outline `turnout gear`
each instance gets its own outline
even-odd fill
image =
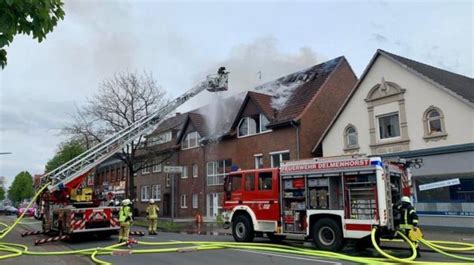
[[[132,208],[130,205],[130,201],[131,200],[125,199],[126,200],[122,201],[123,206],[120,208],[119,213],[120,230],[119,233],[119,243],[128,241],[129,237],[131,223],[133,220],[133,215]],[[128,204],[126,201],[128,200]]]
[[[156,204],[155,206],[154,200],[152,198],[149,202],[149,204],[146,210],[146,212],[149,222],[148,230],[150,235],[156,235],[157,223],[159,208]]]
[[[408,238],[411,230],[416,231],[417,231],[419,222],[418,217],[414,208],[411,204],[411,201],[409,197],[405,196],[401,198],[401,204],[397,205],[396,210],[398,210],[401,216],[400,225],[399,223],[399,228]],[[417,257],[420,257],[420,249],[417,241],[413,241],[416,247],[417,251]]]

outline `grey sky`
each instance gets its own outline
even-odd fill
[[[473,5],[471,1],[403,2],[354,1],[340,2],[307,1],[303,2],[259,2],[241,1],[211,2],[107,1],[84,1],[66,1],[66,17],[44,42],[39,44],[27,36],[17,36],[8,50],[8,65],[0,74],[0,152],[10,151],[14,154],[0,156],[0,174],[11,178],[22,170],[41,174],[47,160],[52,157],[61,138],[57,134],[59,128],[67,122],[76,105],[80,105],[95,92],[100,81],[122,70],[151,71],[159,83],[174,97],[188,89],[207,74],[216,70],[218,66],[225,65],[231,72],[230,86],[233,91],[239,91],[288,73],[308,67],[324,60],[343,55],[348,59],[356,74],[360,75],[377,48],[414,59],[465,75],[473,77]],[[205,94],[189,104],[184,110],[203,104],[206,100]],[[262,80],[258,79],[258,71],[262,71]]]

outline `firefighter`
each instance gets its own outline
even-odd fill
[[[399,212],[401,216],[400,225],[399,223],[399,228],[408,238],[409,236],[410,229],[411,230],[417,231],[418,227],[418,221],[419,223],[418,217],[409,197],[407,196],[402,196],[400,204],[397,205],[396,208]],[[412,242],[415,244],[417,253],[417,257],[420,257],[420,249],[418,243],[419,242]]]
[[[128,199],[124,199],[122,202],[122,206],[119,211],[120,232],[119,233],[119,243],[126,242],[128,242],[130,230],[131,223],[133,220],[133,214],[131,206],[131,201]]]
[[[155,203],[154,199],[150,199],[149,202],[149,204],[146,210],[147,217],[149,221],[148,232],[149,230],[149,235],[157,235],[156,231],[157,227],[157,223],[159,208]]]

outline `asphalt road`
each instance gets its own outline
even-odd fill
[[[349,262],[319,258],[304,257],[295,255],[264,253],[247,250],[229,250],[219,250],[180,252],[153,254],[139,254],[129,255],[125,252],[121,252],[122,255],[105,255],[98,257],[102,260],[120,265],[141,264],[194,264],[199,265],[222,264],[230,265],[245,264],[247,265],[254,264],[264,265],[269,264],[295,265],[318,264],[354,264]],[[34,230],[39,229],[40,223],[27,218],[28,225],[20,225],[8,235],[4,241],[9,242],[24,244],[28,246],[30,250],[43,252],[58,251],[99,247],[105,247],[116,243],[117,238],[114,236],[107,240],[84,240],[80,242],[69,243],[63,242],[51,243],[48,245],[34,246],[34,240],[45,237],[41,236],[20,237],[20,233],[26,230]],[[93,264],[89,256],[71,255],[69,256],[23,256],[6,260],[2,260],[1,264],[11,265],[23,264],[27,265],[38,264]],[[167,233],[161,232],[156,236],[151,236],[137,237],[140,241],[161,242],[184,241],[212,241],[233,242],[232,236],[224,236],[198,235],[183,233]],[[429,261],[455,261],[432,252],[423,252],[420,260]],[[344,253],[354,256],[378,256],[374,250],[369,250],[363,253],[356,252],[350,247],[344,248]],[[407,256],[410,252],[401,248],[388,250],[393,254],[400,257]],[[14,220],[13,217],[8,217],[0,216],[0,221],[10,223]],[[296,246],[302,246],[305,242],[289,240],[288,243]],[[265,238],[256,238],[255,242],[270,242]],[[136,249],[143,249],[143,246],[132,246],[131,250]],[[143,230],[143,228],[135,228],[135,230]]]

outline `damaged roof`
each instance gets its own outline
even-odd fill
[[[186,129],[191,121],[196,130],[204,140],[211,140],[226,136],[233,134],[233,129],[237,126],[240,116],[248,101],[252,100],[260,110],[270,121],[269,127],[282,125],[294,120],[298,120],[303,113],[306,107],[316,95],[319,90],[328,78],[345,58],[341,56],[298,72],[287,75],[270,82],[258,86],[251,91],[244,92],[233,96],[216,100],[213,103],[189,112],[183,128]],[[180,142],[183,134],[176,140]]]
[[[177,113],[173,116],[168,118],[158,125],[158,127],[149,135],[153,135],[157,134],[173,129],[177,130],[181,130],[188,116],[188,113],[180,114],[182,113]]]

